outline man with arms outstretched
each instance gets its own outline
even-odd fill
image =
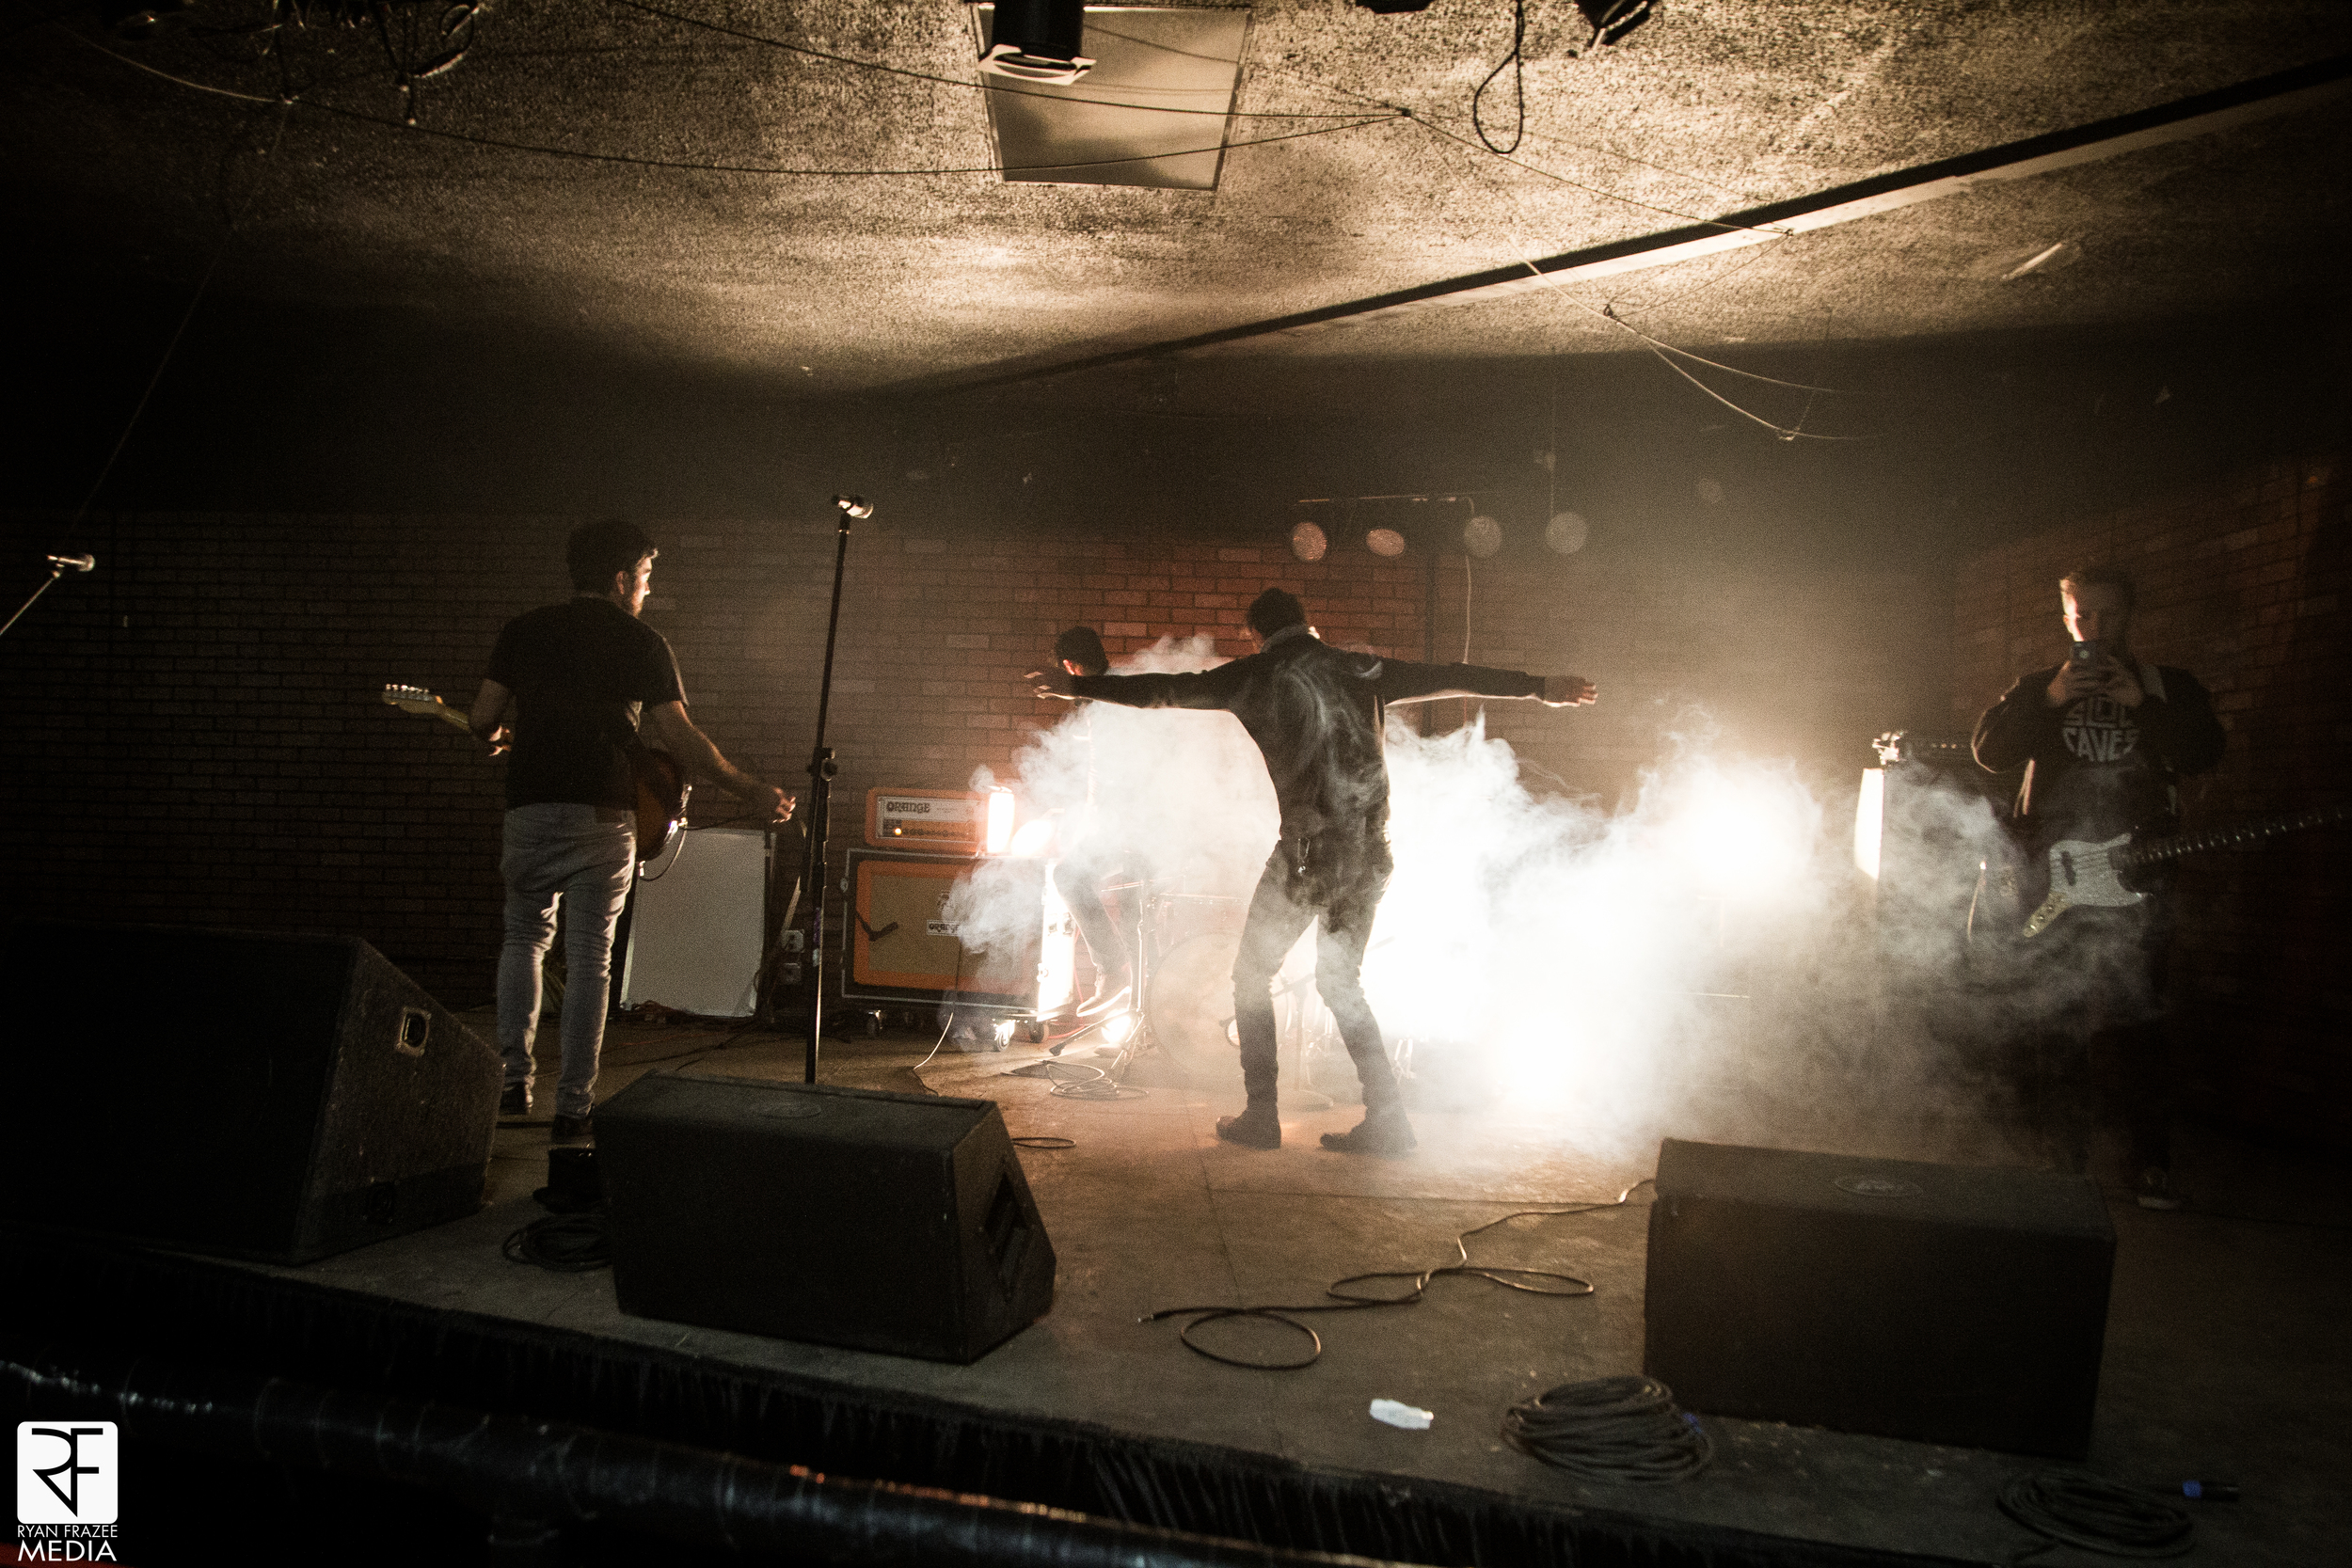
[[[1386,835],[1389,794],[1381,731],[1387,704],[1449,697],[1527,698],[1562,707],[1594,702],[1597,689],[1577,676],[1543,676],[1469,666],[1410,663],[1332,648],[1319,640],[1295,595],[1277,587],[1257,596],[1247,614],[1257,653],[1198,674],[1073,675],[1057,669],[1036,677],[1039,695],[1113,702],[1128,706],[1218,709],[1233,713],[1261,751],[1280,806],[1280,834],[1252,896],[1233,973],[1235,1013],[1248,1105],[1241,1115],[1219,1118],[1218,1137],[1252,1148],[1279,1148],[1273,980],[1285,956],[1308,926],[1319,919],[1316,988],[1338,1025],[1363,1088],[1365,1119],[1349,1132],[1324,1134],[1324,1147],[1346,1152],[1403,1153],[1416,1145],[1376,1022],[1362,992],[1360,971],[1375,915],[1393,865]]]
[[[554,1137],[568,1142],[589,1136],[609,989],[612,938],[634,868],[635,779],[629,756],[643,732],[684,765],[780,822],[790,816],[793,799],[732,766],[687,715],[676,663],[665,638],[639,621],[658,549],[636,525],[615,519],[582,525],[570,535],[566,555],[576,596],[516,617],[501,632],[469,717],[472,731],[497,752],[510,751],[501,868],[507,890],[497,995],[498,1035],[505,1074],[501,1115],[528,1112],[544,958],[562,906],[565,959],[562,1069],[555,1098]]]

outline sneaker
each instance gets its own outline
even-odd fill
[[[2142,1171],[2135,1184],[2136,1202],[2144,1209],[2162,1212],[2179,1211],[2187,1205],[2187,1195],[2175,1185],[2169,1169],[2153,1165]]]
[[[1221,1140],[1255,1148],[1268,1149],[1279,1148],[1281,1143],[1281,1131],[1278,1114],[1272,1106],[1251,1106],[1238,1116],[1220,1117],[1216,1124],[1216,1135]]]
[[[593,1140],[593,1113],[575,1117],[559,1114],[554,1117],[551,1141],[555,1143],[580,1143]]]
[[[502,1117],[519,1117],[528,1115],[531,1107],[530,1085],[525,1080],[505,1083],[500,1096],[498,1114]]]
[[[1369,1113],[1358,1127],[1346,1132],[1323,1134],[1320,1141],[1325,1148],[1340,1152],[1393,1155],[1408,1152],[1417,1147],[1417,1140],[1405,1112],[1392,1110],[1380,1113]]]

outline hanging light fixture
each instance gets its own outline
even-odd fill
[[[1311,562],[1322,560],[1328,547],[1327,536],[1320,526],[1311,521],[1299,521],[1290,532],[1290,546],[1295,556],[1298,561]]]
[[[1584,546],[1589,536],[1589,526],[1582,515],[1571,510],[1558,513],[1549,520],[1545,532],[1546,544],[1554,551],[1564,555],[1575,553]]]
[[[979,62],[981,71],[1028,83],[1057,86],[1073,85],[1097,63],[1080,54],[1084,26],[1084,0],[996,0],[991,18],[988,46]]]
[[[1397,531],[1385,528],[1375,528],[1366,533],[1364,541],[1366,547],[1376,556],[1391,558],[1401,556],[1406,550],[1406,538]]]
[[[1497,518],[1482,513],[1471,516],[1465,524],[1462,534],[1463,546],[1468,554],[1482,559],[1492,557],[1501,549],[1503,542],[1503,528]]]

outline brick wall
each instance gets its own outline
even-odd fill
[[[2190,829],[2343,801],[2352,764],[2352,705],[2347,704],[2345,490],[2333,457],[2265,466],[2209,490],[2058,525],[1966,562],[1956,582],[1953,724],[1965,726],[2022,672],[2056,662],[2066,650],[2055,581],[2069,567],[2110,560],[2132,570],[2140,591],[2132,641],[2140,657],[2189,669],[2212,689],[2230,739],[2220,768],[2188,785],[2185,803]],[[2246,1128],[2343,1147],[2352,1144],[2352,989],[2345,980],[2352,832],[2339,826],[2183,862],[2179,885],[2183,929],[2174,965],[2175,1016],[2204,1109]]]
[[[358,931],[453,1006],[486,999],[498,939],[500,772],[462,733],[381,705],[384,683],[416,683],[467,703],[505,618],[567,593],[560,558],[570,517],[144,515],[96,518],[72,542],[101,557],[100,572],[62,581],[0,646],[18,700],[3,850],[18,911],[91,918]],[[1430,565],[1418,555],[1386,562],[1352,547],[1303,565],[1282,545],[970,533],[879,518],[858,525],[850,548],[828,742],[840,752],[834,859],[859,835],[865,792],[874,784],[958,787],[981,765],[1007,776],[1025,732],[1065,711],[1029,696],[1021,675],[1043,661],[1059,626],[1093,622],[1116,654],[1168,637],[1213,636],[1223,655],[1248,652],[1242,608],[1269,583],[1299,591],[1327,639],[1419,658],[1432,638]],[[1943,613],[1944,580],[1920,573],[1778,574],[1596,548],[1575,558],[1511,554],[1473,564],[1469,626],[1472,661],[1585,674],[1604,686],[1602,705],[1569,715],[1497,704],[1489,723],[1520,749],[1539,784],[1617,800],[1672,735],[1710,726],[1739,750],[1798,756],[1825,789],[1851,788],[1868,736],[1945,707],[1941,640],[1918,633]],[[835,536],[832,523],[649,519],[663,548],[645,618],[675,644],[694,716],[733,760],[799,793],[813,733]],[[1463,560],[1436,561],[1436,657],[1462,655]],[[8,560],[58,547],[56,518],[7,520]],[[1450,703],[1427,712],[1433,728],[1460,721]]]

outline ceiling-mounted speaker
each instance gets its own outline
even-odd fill
[[[1025,82],[1061,86],[1073,84],[1097,63],[1081,54],[1084,27],[1084,0],[997,0],[992,14],[988,46],[979,62],[982,71]]]

